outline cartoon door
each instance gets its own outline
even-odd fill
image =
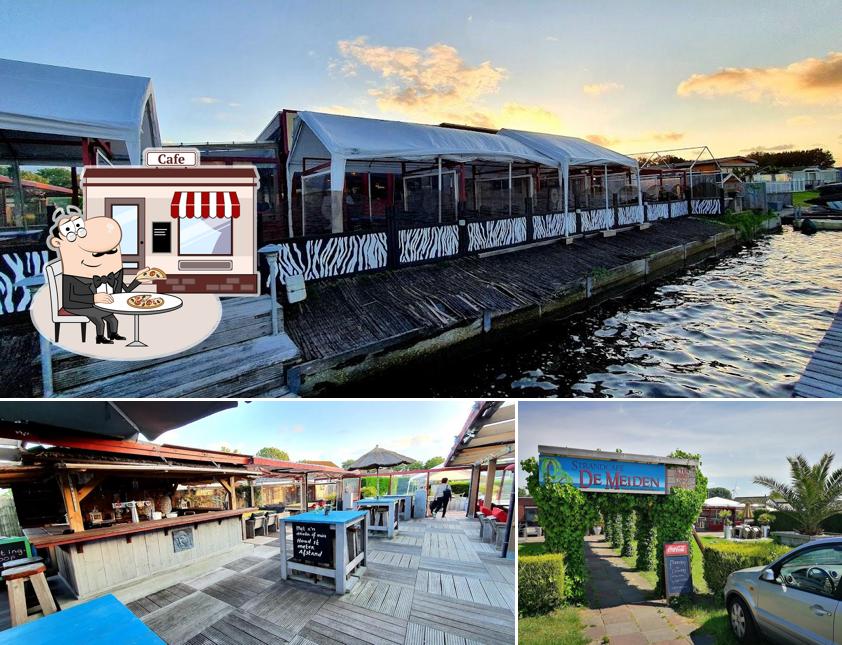
[[[121,250],[124,268],[133,269],[145,267],[144,231],[145,227],[145,200],[141,198],[113,198],[106,200],[105,206],[106,210],[106,215],[112,218],[120,224],[122,232]]]

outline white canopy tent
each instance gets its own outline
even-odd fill
[[[736,501],[720,497],[713,497],[705,500],[702,507],[715,508],[723,508],[740,509],[744,507],[744,504]]]
[[[81,138],[99,139],[110,144],[113,161],[140,164],[143,148],[161,144],[151,80],[149,78],[0,59],[0,158],[8,157],[19,163],[36,164],[79,163],[80,155],[78,143]]]
[[[638,196],[638,205],[642,207],[642,195],[640,191],[639,165],[636,160],[604,147],[579,138],[550,134],[507,129],[501,129],[498,134],[521,143],[552,159],[559,168],[560,175],[559,179],[563,184],[564,214],[568,212],[569,172],[571,166],[602,167],[607,185],[608,166],[621,166],[634,170],[637,176]],[[605,209],[609,208],[608,191],[605,190]]]
[[[527,145],[513,139],[483,132],[402,122],[335,115],[305,111],[297,114],[287,166],[287,183],[291,186],[294,173],[305,171],[306,160],[329,160],[332,216],[335,230],[341,227],[342,201],[345,173],[357,163],[365,162],[365,168],[391,172],[403,162],[428,162],[438,164],[439,176],[439,196],[441,192],[441,164],[443,160],[461,163],[481,161],[508,165],[511,185],[511,163],[527,163],[557,167],[556,162]],[[289,199],[289,224],[292,231],[292,203]]]

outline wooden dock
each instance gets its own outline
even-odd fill
[[[794,387],[794,396],[799,397],[824,398],[831,398],[842,397],[842,305],[840,305],[828,330],[814,352],[801,377]]]
[[[351,643],[411,645],[442,644],[513,643],[515,639],[515,575],[513,559],[502,559],[491,545],[478,540],[478,521],[462,518],[413,520],[403,523],[396,539],[370,538],[368,564],[363,575],[351,592],[341,597],[313,584],[280,580],[279,539],[257,536],[253,555],[240,558],[194,579],[184,581],[129,602],[127,606],[168,644],[221,645],[292,643],[297,645]]]
[[[55,397],[227,397],[282,396],[286,393],[284,363],[298,357],[298,350],[286,334],[272,335],[271,300],[265,297],[222,299],[222,318],[215,331],[200,344],[176,355],[143,361],[108,361],[80,356],[52,346],[52,388]]]

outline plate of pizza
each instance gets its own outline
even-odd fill
[[[148,267],[138,272],[134,279],[141,280],[163,280],[167,278],[166,273],[162,270],[158,268],[152,267]]]
[[[149,310],[161,307],[164,303],[164,298],[148,294],[139,294],[129,297],[126,302],[129,306],[138,309]]]

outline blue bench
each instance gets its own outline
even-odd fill
[[[80,604],[59,612],[33,620],[17,627],[0,632],[0,645],[16,643],[37,643],[41,645],[90,645],[94,643],[119,643],[123,645],[163,645],[163,641],[111,594]]]

